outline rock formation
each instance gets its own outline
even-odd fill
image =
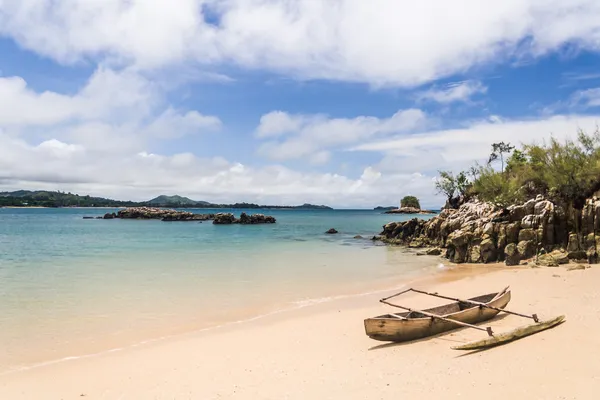
[[[336,234],[339,232],[336,229],[332,228],[331,228],[324,233],[329,234]]]
[[[600,200],[593,198],[588,200],[582,211],[575,210],[567,215],[566,210],[539,196],[520,205],[514,205],[504,209],[487,203],[473,201],[463,204],[457,209],[445,209],[438,215],[426,221],[415,218],[404,222],[390,222],[384,226],[379,239],[392,244],[402,244],[411,247],[424,247],[445,249],[445,257],[456,263],[484,263],[503,261],[508,265],[518,265],[521,261],[535,258],[538,264],[552,266],[566,263],[571,259],[585,259],[591,263],[596,262],[600,248]],[[580,230],[575,232],[575,226],[580,226]]]
[[[185,211],[178,211],[171,209],[166,209],[150,207],[132,207],[120,211],[113,217],[124,219],[160,219],[167,222],[174,221],[200,221],[209,220],[214,218],[214,214],[196,214]]]
[[[413,207],[401,207],[401,208],[389,210],[385,211],[385,214],[435,214],[435,211],[425,210]]]
[[[172,209],[168,209],[148,207],[134,207],[121,210],[117,213],[108,213],[101,217],[96,217],[100,219],[112,219],[116,218],[127,219],[159,219],[166,222],[183,221],[200,222],[212,219],[214,224],[256,224],[275,223],[276,219],[271,216],[267,216],[263,214],[255,214],[249,215],[245,213],[241,213],[239,220],[231,213],[205,214],[197,214],[185,211],[177,211]],[[84,219],[89,219],[94,217],[84,217]]]
[[[256,214],[248,215],[245,213],[241,213],[239,220],[231,213],[219,213],[214,216],[213,224],[260,224],[275,223],[276,219],[271,216],[266,216],[263,214]]]

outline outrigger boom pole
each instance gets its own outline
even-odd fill
[[[411,291],[418,293],[436,297],[444,299],[449,300],[475,305],[482,307],[484,307],[498,311],[526,318],[533,319],[536,324],[539,320],[537,314],[527,315],[503,309],[495,307],[479,302],[471,300],[465,300],[446,296],[440,295],[436,293],[431,293],[412,288],[408,289],[383,299],[382,298],[382,303],[389,299]]]

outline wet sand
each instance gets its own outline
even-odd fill
[[[600,268],[570,271],[565,268],[526,268],[509,269],[501,267],[490,268],[463,266],[444,273],[412,282],[410,286],[464,298],[497,291],[510,284],[513,297],[507,308],[524,313],[537,313],[543,319],[563,314],[568,318],[563,325],[505,345],[476,353],[453,351],[450,346],[482,338],[486,333],[471,329],[462,329],[424,340],[401,344],[388,344],[372,340],[364,334],[363,319],[391,311],[389,307],[378,303],[379,298],[392,294],[395,290],[334,301],[226,327],[186,335],[100,355],[60,362],[0,376],[0,398],[13,399],[319,399],[477,398],[494,399],[519,398],[540,399],[595,399],[594,393],[600,386],[600,360],[595,353],[600,346]],[[527,319],[502,314],[488,324],[498,333],[529,323]],[[398,303],[418,308],[441,304],[446,301],[415,294],[408,294],[397,299]]]

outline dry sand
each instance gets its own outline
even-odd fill
[[[500,270],[456,280],[460,275],[455,272],[419,281],[418,287],[460,297],[467,297],[499,290],[508,285],[512,287],[512,300],[507,308],[527,313],[537,312],[542,318],[565,314],[568,320],[560,326],[508,344],[477,353],[466,353],[450,349],[452,345],[484,337],[486,333],[470,329],[462,329],[446,335],[406,344],[389,345],[369,339],[364,332],[363,319],[391,310],[376,301],[393,291],[327,303],[232,326],[170,339],[116,352],[44,366],[0,376],[0,399],[351,399],[559,399],[599,399],[600,392],[600,268],[571,271],[562,268],[552,268]],[[513,316],[499,317],[489,324],[498,332],[529,323],[526,319]],[[409,306],[424,307],[445,302],[418,295],[406,295],[400,301]]]

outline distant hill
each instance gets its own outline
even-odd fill
[[[145,202],[122,201],[99,197],[81,196],[79,194],[67,193],[59,191],[37,191],[19,190],[11,192],[0,192],[0,207],[12,206],[25,207],[129,207],[149,206],[156,207],[181,208],[218,208],[241,209],[256,209],[260,208],[279,209],[332,209],[331,207],[320,205],[305,204],[298,206],[289,206],[261,205],[250,203],[216,204],[204,201],[196,201],[183,196],[175,195],[172,196],[162,195]]]
[[[148,205],[157,206],[168,206],[175,207],[173,206],[183,207],[187,206],[196,207],[200,206],[204,207],[210,205],[210,203],[202,201],[195,201],[191,199],[177,195],[170,196],[162,195],[146,202]]]
[[[20,190],[12,192],[0,192],[0,206],[18,206],[25,207],[29,206],[46,207],[129,207],[142,205],[141,203],[128,201],[121,201],[104,198],[87,196],[80,196],[79,194],[67,193],[59,191],[32,191]]]

